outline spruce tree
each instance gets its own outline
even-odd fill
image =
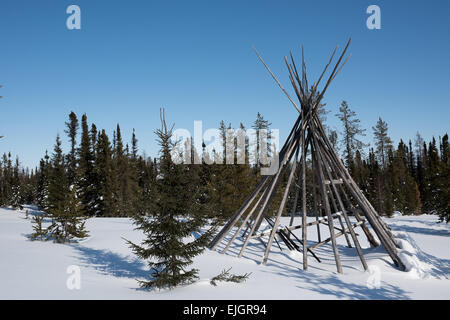
[[[104,128],[98,136],[96,147],[96,156],[94,164],[95,175],[97,178],[95,185],[95,216],[114,216],[118,209],[116,199],[114,198],[115,180],[116,173],[113,166],[112,159],[112,149],[107,135]]]
[[[446,221],[448,223],[450,220],[450,150],[449,139],[448,134],[445,134],[442,139],[441,146],[441,165],[440,184],[437,208],[437,211],[442,221]]]
[[[50,165],[48,153],[46,150],[44,158],[40,160],[40,164],[39,168],[37,186],[37,203],[39,207],[45,211],[49,208],[48,199],[49,189],[50,169]]]
[[[397,210],[405,214],[417,214],[421,212],[421,205],[419,189],[408,169],[407,152],[407,148],[403,141],[401,140],[396,151],[394,152],[389,151],[389,159],[387,172],[391,190],[394,200],[394,210]]]
[[[91,216],[95,215],[95,191],[94,180],[95,182],[93,164],[94,160],[94,156],[92,148],[92,142],[87,121],[87,115],[83,114],[81,122],[82,133],[81,134],[81,141],[78,153],[78,171],[77,188],[78,194],[83,210],[84,215]]]
[[[12,191],[12,181],[13,173],[12,166],[11,155],[9,152],[8,154],[4,153],[2,159],[3,166],[2,171],[3,176],[2,187],[2,192],[3,206],[7,206],[11,205]]]
[[[193,262],[193,258],[203,252],[206,244],[210,237],[208,232],[194,240],[187,242],[193,233],[199,233],[205,222],[204,218],[197,214],[198,210],[189,174],[186,166],[182,164],[175,164],[172,159],[173,144],[171,142],[172,130],[167,128],[164,117],[164,113],[161,115],[162,128],[156,131],[161,149],[157,185],[157,197],[154,208],[149,212],[150,216],[135,215],[134,219],[137,229],[141,230],[147,238],[139,245],[128,241],[134,253],[141,258],[146,260],[151,269],[150,273],[151,279],[139,281],[140,285],[145,288],[173,288],[179,285],[193,283],[197,278],[198,269],[188,270],[188,266]]]
[[[48,240],[52,239],[59,243],[69,242],[74,238],[83,238],[88,236],[84,226],[84,218],[80,216],[80,205],[74,188],[68,185],[64,157],[61,147],[61,142],[58,134],[51,161],[51,168],[49,177],[48,198],[48,206],[47,213],[51,220],[50,224],[45,230],[42,226],[42,219],[38,218],[33,220],[35,233],[31,235],[31,239],[35,239]]]
[[[210,197],[210,210],[215,221],[222,222],[228,220],[231,216],[239,207],[245,199],[254,184],[260,169],[259,165],[255,164],[253,171],[249,164],[249,143],[248,139],[244,138],[244,145],[237,143],[237,136],[232,128],[230,123],[227,128],[222,120],[220,124],[221,139],[223,150],[223,155],[224,163],[215,163],[211,165],[205,165],[203,172],[204,178],[209,177],[207,192]],[[246,130],[242,123],[240,124],[240,135]],[[227,141],[233,143],[226,150]],[[232,159],[231,163],[226,163],[226,157]],[[243,160],[244,163],[238,163],[238,159]],[[264,121],[261,115],[258,120]],[[233,155],[226,155],[231,151]]]
[[[54,147],[54,151],[51,159],[51,163],[52,167],[50,172],[49,183],[49,189],[48,200],[49,204],[48,209],[49,213],[53,215],[60,215],[64,212],[68,194],[69,192],[65,169],[64,156],[62,152],[61,145],[61,141],[59,135],[57,135],[56,142]]]
[[[416,165],[414,152],[412,146],[412,142],[413,141],[409,140],[409,146],[407,155],[408,169],[411,176],[411,178],[412,176],[415,180],[417,176],[416,169]]]
[[[116,137],[116,148],[114,152],[115,158],[115,165],[117,172],[117,177],[118,181],[116,194],[118,198],[118,214],[121,216],[126,216],[131,215],[134,211],[135,198],[135,194],[133,194],[133,185],[135,181],[132,178],[132,171],[130,167],[128,153],[124,148],[119,124],[117,124]]]
[[[145,216],[149,216],[154,210],[155,206],[155,202],[157,198],[156,191],[157,168],[156,162],[153,162],[151,158],[139,157],[137,161],[137,178],[139,191],[137,195],[137,199],[135,209],[137,215]]]
[[[366,162],[362,159],[361,153],[360,153],[358,149],[355,153],[354,167],[353,174],[353,178],[366,197],[370,199],[370,192],[369,173],[369,169]]]
[[[368,166],[369,170],[370,196],[368,197],[378,213],[383,215],[384,214],[389,215],[393,212],[391,194],[387,191],[389,191],[386,181],[384,173],[376,159],[376,156],[372,148],[369,153],[369,162]]]
[[[379,119],[375,127],[372,127],[374,133],[375,139],[375,145],[377,146],[376,153],[378,157],[381,162],[383,168],[385,168],[386,164],[387,153],[389,149],[392,149],[392,141],[388,135],[388,124],[379,117]]]
[[[70,146],[71,148],[69,153],[67,156],[67,177],[69,186],[74,185],[75,181],[76,171],[76,138],[79,126],[78,120],[76,115],[73,111],[69,115],[69,122],[65,123],[67,128],[64,132],[68,135],[70,142]]]
[[[211,169],[211,178],[209,188],[209,192],[211,195],[211,210],[216,220],[222,222],[228,219],[234,211],[237,204],[234,196],[236,192],[235,188],[233,185],[233,173],[234,175],[233,165],[229,164],[226,164],[227,153],[226,144],[227,137],[229,134],[226,130],[232,127],[230,123],[227,128],[222,120],[219,126],[221,136],[222,152],[218,150],[214,150],[215,153],[221,155],[219,157],[213,156],[216,158],[222,158],[222,163],[216,161],[215,163],[210,165]]]
[[[357,150],[361,152],[365,145],[360,139],[359,141],[359,136],[365,136],[365,129],[362,129],[360,125],[360,120],[356,117],[356,113],[352,110],[351,110],[346,101],[343,101],[339,108],[339,112],[336,116],[341,120],[343,129],[341,142],[343,146],[343,153],[345,164],[351,173],[353,169],[353,164],[354,155]]]
[[[441,185],[441,170],[439,153],[436,142],[436,140],[433,136],[431,143],[430,141],[427,149],[423,148],[427,152],[426,159],[425,182],[425,195],[424,208],[427,213],[438,213],[437,210],[439,202],[440,191]]]
[[[261,168],[261,156],[265,153],[266,158],[270,157],[272,152],[272,144],[270,130],[270,125],[273,124],[263,118],[263,117],[258,111],[257,117],[252,126],[252,127],[256,132],[256,145],[255,149],[256,155],[256,168]],[[266,146],[266,150],[262,150],[262,146],[260,144],[262,139],[260,139],[263,130],[267,131],[266,132],[266,136],[265,142]]]

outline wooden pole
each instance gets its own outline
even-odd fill
[[[302,178],[301,176],[302,184],[302,230],[303,252],[303,270],[307,270],[308,266],[307,259],[307,238],[306,225],[307,221],[306,204],[306,145],[304,137],[305,137],[305,133],[303,133],[302,146]]]
[[[319,219],[319,214],[321,217],[319,210],[317,206],[317,192],[315,168],[315,161],[312,161],[312,179],[313,199],[313,204],[315,213],[316,221],[320,220]],[[321,234],[319,222],[316,226],[317,228],[318,242],[321,242]],[[312,146],[311,149],[312,151]]]
[[[358,221],[362,221],[362,219],[356,208],[353,206],[343,186],[340,186],[341,188],[342,193],[346,202],[348,206],[351,210],[357,220]],[[361,227],[367,238],[369,242],[372,247],[378,247],[379,245],[378,241],[375,238],[367,227],[364,222],[361,226]]]
[[[242,205],[236,212],[233,216],[225,225],[213,239],[208,246],[211,250],[215,249],[222,240],[229,232],[234,226],[248,208],[257,195],[271,176],[264,176],[258,185],[255,189],[247,198]],[[284,144],[279,154],[279,160],[280,168],[286,153],[297,135],[297,131],[298,127],[301,123],[302,116],[299,115]]]
[[[332,147],[330,141],[326,135],[322,125],[316,114],[315,119],[317,125],[320,130],[321,136],[324,142],[327,146],[334,161],[334,165],[343,172],[342,178],[348,187],[350,191],[364,212],[366,217],[386,250],[395,264],[405,271],[405,267],[397,254],[396,247],[391,236],[386,231],[383,225],[378,221],[376,212],[358,188],[345,167]]]
[[[211,250],[215,249],[222,240],[234,226],[250,205],[257,195],[261,190],[267,181],[269,176],[265,176],[259,184],[255,189],[249,196],[240,208],[236,212],[234,215],[228,222],[220,231],[214,238],[209,245],[209,247]]]
[[[222,251],[221,253],[223,254],[227,251],[230,246],[234,241],[238,235],[244,225],[247,225],[247,229],[248,227],[247,222],[253,214],[256,209],[263,198],[266,192],[267,188],[261,193],[261,195],[256,203],[253,207],[251,211],[249,212],[244,220],[228,243]]]
[[[286,154],[285,158],[280,164],[280,166],[276,175],[272,180],[270,184],[270,189],[269,187],[268,195],[265,196],[265,200],[256,217],[255,222],[252,227],[250,232],[245,241],[238,256],[240,258],[243,254],[247,246],[249,241],[254,233],[257,226],[259,227],[260,222],[259,221],[265,211],[265,209],[270,199],[272,194],[276,188],[280,175],[283,170],[285,166],[290,160],[294,149],[298,141],[290,142],[291,146],[290,150]]]
[[[311,249],[316,249],[316,248],[325,244],[331,241],[332,241],[332,237],[330,237],[325,240],[319,243],[317,243],[309,247]],[[336,238],[342,236],[344,233],[344,231],[340,231],[333,236]],[[358,222],[354,224],[353,223],[352,228],[356,228],[357,227],[364,222]],[[348,232],[346,228],[345,231],[346,232]]]
[[[327,214],[329,224],[330,236],[332,243],[332,247],[335,259],[337,269],[338,273],[343,273],[340,259],[336,241],[334,231],[334,226],[329,203],[328,200],[328,196],[326,191],[324,177],[322,169],[320,164],[322,160],[319,152],[317,152],[317,147],[318,149],[317,142],[315,136],[313,136],[312,139],[314,147],[311,152],[315,154],[316,165],[320,181],[319,182],[322,198],[326,214]]]
[[[294,217],[295,215],[298,202],[300,188],[296,186],[296,191],[293,206],[293,208],[291,212],[291,216],[289,224],[289,226],[292,226],[294,221]]]
[[[297,145],[296,155],[294,159],[290,174],[289,176],[287,185],[280,205],[278,211],[277,216],[274,223],[265,252],[262,264],[266,264],[272,243],[279,224],[279,221],[286,204],[286,202],[296,169],[298,153],[299,153],[299,148]],[[304,133],[301,137],[302,143],[303,145],[305,137]]]
[[[335,193],[340,208],[345,221],[348,227],[351,236],[357,250],[357,252],[359,256],[364,269],[365,270],[369,269],[368,268],[367,264],[363,255],[359,242],[355,233],[353,229],[350,221],[347,215],[345,208],[335,184],[331,183],[331,187]],[[326,157],[323,157],[324,161],[325,159],[324,167],[326,171],[327,175],[331,182],[332,176],[330,171],[326,162]],[[345,236],[346,234],[345,229],[343,226],[343,230]],[[339,220],[342,221],[342,220],[339,215]],[[320,149],[317,151],[320,153]],[[347,240],[349,243],[348,239]]]
[[[330,185],[334,186],[334,184],[332,182],[328,185],[327,186],[328,191],[329,189],[329,193],[333,207],[337,213],[339,211],[332,189]],[[350,249],[352,247],[347,233],[344,232],[344,234],[347,244],[347,245]],[[340,214],[337,217],[342,230],[345,230],[345,228]],[[328,167],[327,169],[325,164],[324,163],[324,167],[326,174],[328,171]],[[331,180],[329,181],[332,181],[332,178],[328,178]]]

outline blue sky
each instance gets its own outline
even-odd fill
[[[135,128],[141,150],[150,155],[158,154],[154,131],[159,125],[159,107],[165,107],[168,121],[193,132],[193,120],[202,120],[204,129],[218,126],[222,119],[237,127],[241,121],[249,126],[259,111],[279,129],[282,140],[288,134],[297,114],[252,51],[252,46],[256,47],[284,85],[289,86],[283,58],[291,50],[298,59],[303,45],[310,79],[317,78],[335,46],[343,47],[350,35],[353,39],[350,49],[352,57],[326,93],[325,101],[329,110],[328,125],[339,128],[335,114],[341,101],[345,99],[360,118],[362,126],[367,129],[366,142],[372,142],[372,127],[380,116],[389,124],[390,134],[396,144],[402,138],[413,138],[418,130],[426,140],[448,132],[450,115],[449,63],[450,41],[449,1],[287,1],[239,0],[215,1],[106,1],[62,0],[44,1],[1,0],[0,5],[0,83],[4,86],[0,91],[0,134],[5,136],[0,142],[0,153],[9,152],[19,156],[23,165],[36,166],[46,150],[52,150],[56,134],[64,135],[64,123],[72,110],[79,115],[86,113],[89,121],[111,133],[118,121],[125,140],[129,141],[132,129]],[[82,30],[67,30],[66,25],[66,9],[71,3],[81,7]],[[366,7],[375,3],[381,7],[381,30],[367,30],[366,25]]]

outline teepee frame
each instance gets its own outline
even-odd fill
[[[320,258],[314,253],[313,249],[331,242],[337,271],[342,274],[342,265],[336,240],[337,237],[344,235],[348,246],[352,246],[350,239],[355,247],[364,269],[368,267],[354,229],[360,226],[373,247],[380,245],[364,223],[368,222],[396,266],[404,270],[405,267],[399,258],[393,236],[390,230],[355,183],[328,138],[317,112],[326,90],[348,60],[350,56],[343,60],[351,41],[350,37],[321,92],[318,87],[337,51],[337,46],[318,80],[309,88],[302,46],[302,55],[301,78],[298,72],[291,52],[290,61],[285,56],[285,60],[291,83],[299,101],[300,108],[293,100],[280,83],[255,49],[257,55],[275,81],[299,113],[298,117],[289,135],[278,156],[278,171],[273,175],[263,177],[258,185],[232,217],[217,234],[209,245],[209,249],[215,249],[235,227],[236,229],[220,253],[225,253],[240,234],[245,239],[238,255],[241,258],[251,239],[258,239],[266,246],[262,262],[266,264],[274,239],[279,246],[277,238],[283,241],[289,250],[299,250],[303,255],[303,269],[308,270],[308,252],[320,263]],[[307,222],[307,208],[306,158],[309,149],[313,176],[312,191],[314,202],[315,221]],[[277,213],[273,220],[266,215],[275,194],[280,185],[282,175],[288,171],[289,175]],[[294,203],[289,226],[280,227],[280,218],[285,209],[290,190],[295,187]],[[318,241],[308,247],[307,228],[317,225]],[[328,224],[330,236],[322,241],[319,224]],[[301,224],[295,224],[295,213],[299,203],[301,204]],[[267,230],[258,232],[264,218],[271,228]],[[352,224],[349,218],[349,213],[353,214],[357,222]],[[301,239],[292,232],[297,229],[301,229]],[[270,236],[267,243],[261,240],[266,236]],[[320,211],[324,211],[325,216],[321,216]]]

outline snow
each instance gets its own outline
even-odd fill
[[[57,244],[50,242],[30,241],[27,237],[32,231],[31,216],[41,213],[32,207],[26,207],[22,210],[0,209],[0,299],[208,299],[450,299],[450,225],[438,222],[438,217],[433,215],[411,216],[399,215],[385,220],[395,233],[400,257],[407,267],[406,273],[396,269],[382,247],[371,248],[360,228],[355,229],[370,269],[364,272],[355,248],[347,248],[344,236],[338,239],[344,274],[337,274],[330,245],[321,246],[314,251],[323,262],[319,263],[309,254],[308,271],[302,271],[301,253],[289,251],[282,243],[282,252],[274,243],[266,266],[261,264],[264,249],[258,240],[251,241],[242,258],[236,258],[243,240],[239,238],[224,255],[219,253],[225,244],[220,245],[217,251],[206,250],[204,254],[196,257],[193,266],[199,269],[199,282],[171,290],[141,290],[135,279],[144,279],[148,273],[145,263],[134,256],[123,238],[136,242],[141,241],[143,237],[140,231],[135,230],[131,220],[126,218],[93,218],[88,220],[86,225],[91,237],[74,244]],[[247,281],[240,284],[219,282],[217,287],[210,285],[209,280],[223,270],[231,267],[232,274],[252,273]],[[73,272],[78,266],[80,271],[80,289],[68,286]],[[308,228],[308,237],[313,244],[317,240],[316,226]],[[322,239],[327,237],[327,225],[321,225]],[[289,225],[289,218],[283,218],[282,225]],[[30,212],[27,220],[25,210]]]

